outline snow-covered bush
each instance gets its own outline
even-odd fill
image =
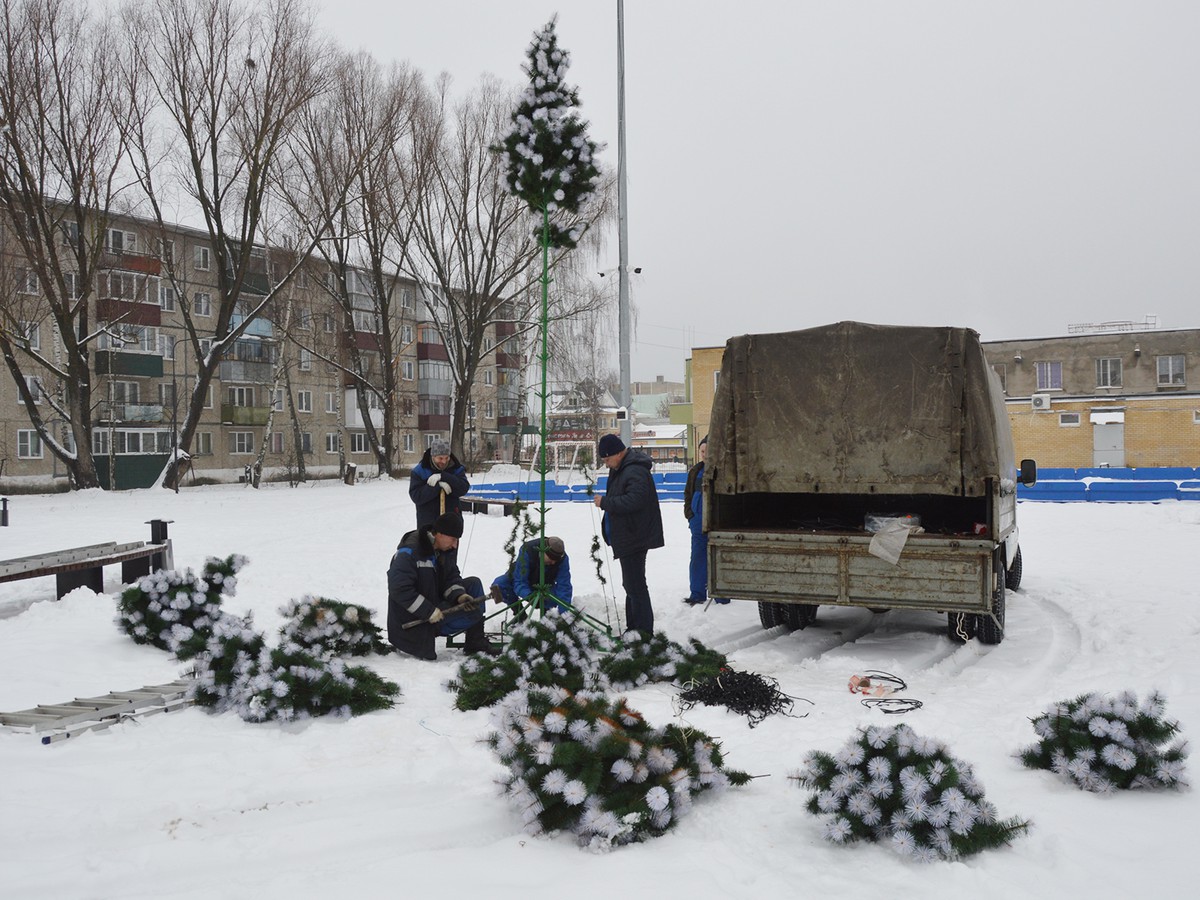
[[[279,610],[287,621],[279,632],[284,646],[292,644],[300,648],[329,652],[341,656],[363,656],[372,653],[388,654],[392,647],[383,641],[381,629],[373,623],[371,611],[365,607],[311,595],[306,595],[300,599],[291,601]]]
[[[493,731],[487,742],[510,772],[503,783],[505,794],[520,813],[530,834],[572,831],[583,845],[598,850],[659,835],[689,811],[695,794],[749,781],[747,774],[726,769],[717,742],[699,731],[673,726],[655,730],[621,698],[614,700],[599,692],[572,692],[562,687],[537,686],[510,694],[493,713]]]
[[[552,612],[537,620],[529,619],[513,627],[507,647],[498,657],[472,656],[460,666],[456,679],[448,684],[456,694],[455,707],[461,710],[470,710],[493,705],[512,691],[534,685],[558,685],[573,691],[598,687],[600,683],[594,656],[600,647],[598,638],[588,627],[572,625],[568,614]]]
[[[236,574],[247,562],[246,557],[234,554],[222,560],[214,557],[207,559],[201,574],[197,575],[192,571],[160,570],[139,579],[137,583],[126,589],[118,598],[116,624],[138,643],[149,644],[175,654],[179,659],[189,659],[202,650],[211,634],[213,625],[220,616],[222,595],[233,596],[236,589]]]
[[[969,765],[952,757],[942,743],[918,735],[908,725],[863,728],[835,754],[816,751],[807,756],[805,768],[796,779],[812,792],[806,807],[811,813],[824,818],[823,837],[837,844],[859,840],[888,841],[901,853],[922,862],[966,857],[987,849],[1006,845],[1029,828],[1029,822],[1013,818],[1001,821]]]
[[[1154,692],[1141,705],[1133,692],[1127,691],[1114,698],[1092,693],[1055,704],[1031,721],[1040,741],[1020,753],[1022,761],[1029,768],[1050,769],[1083,790],[1106,793],[1119,789],[1177,787],[1183,785],[1184,763],[1187,754],[1184,742],[1176,739],[1180,731],[1178,722],[1165,718],[1165,698]]]
[[[262,634],[254,630],[250,617],[241,619],[225,614],[217,622],[204,652],[196,657],[196,704],[220,711],[232,710],[248,722],[291,721],[329,714],[346,717],[391,707],[400,687],[364,667],[349,667],[333,653],[305,649],[292,642],[273,648],[267,646]]]
[[[623,646],[600,660],[600,668],[615,691],[626,691],[649,682],[674,681],[682,684],[716,675],[727,661],[724,655],[707,647],[695,638],[690,639],[690,649],[668,639],[664,632],[656,632],[647,639],[637,632],[632,632]]]

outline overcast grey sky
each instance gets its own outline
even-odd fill
[[[731,335],[802,328],[840,320],[973,327],[987,340],[1066,333],[1068,324],[1157,317],[1163,327],[1200,327],[1200,4],[1194,0],[921,0],[741,0],[737,2],[626,2],[625,16],[630,265],[644,268],[632,281],[638,318],[632,377],[680,379],[689,347],[720,345]],[[405,60],[432,77],[445,70],[466,90],[486,71],[521,86],[524,52],[534,31],[555,12],[593,138],[609,144],[602,161],[616,169],[616,0],[384,2],[380,0],[317,0],[322,22],[341,45],[368,50],[382,61]],[[617,265],[616,237],[597,270]]]

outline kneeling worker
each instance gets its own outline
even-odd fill
[[[541,575],[539,560],[540,538],[535,538],[522,545],[514,562],[505,573],[495,579],[491,587],[491,594],[494,599],[513,605],[529,597],[539,583]],[[569,562],[562,538],[548,535],[545,539],[545,552],[541,554],[546,588],[563,604],[568,606],[572,605],[572,589]],[[546,609],[559,607],[553,600],[546,600]],[[524,608],[517,611],[517,620],[524,619]]]
[[[488,642],[484,633],[483,619],[482,584],[478,577],[463,578],[457,566],[455,551],[463,531],[463,520],[457,512],[442,514],[428,526],[406,533],[392,558],[388,573],[388,636],[391,643],[402,652],[426,660],[435,660],[435,637],[465,631],[464,651],[469,654],[481,652],[496,655],[500,650]],[[468,611],[456,611],[456,607],[469,603]]]

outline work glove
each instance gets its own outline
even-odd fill
[[[432,624],[436,624],[442,621],[445,617],[444,612],[439,608],[435,607],[434,611],[428,618],[428,622]]]
[[[452,486],[447,482],[441,481],[439,486],[444,493],[448,495],[452,493]]]
[[[431,487],[436,487],[441,479],[441,473],[434,473],[427,478],[427,484]]]

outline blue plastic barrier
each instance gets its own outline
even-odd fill
[[[1030,486],[1022,484],[1018,485],[1018,499],[1028,500],[1058,502],[1081,501],[1087,500],[1087,485],[1080,481],[1044,481],[1040,480],[1034,485]]]
[[[1178,483],[1170,481],[1116,480],[1118,481],[1094,481],[1089,485],[1087,499],[1093,502],[1149,501],[1153,502],[1176,499],[1178,495]]]
[[[1194,501],[1200,501],[1200,481],[1184,481],[1179,485],[1178,496],[1179,500]]]

